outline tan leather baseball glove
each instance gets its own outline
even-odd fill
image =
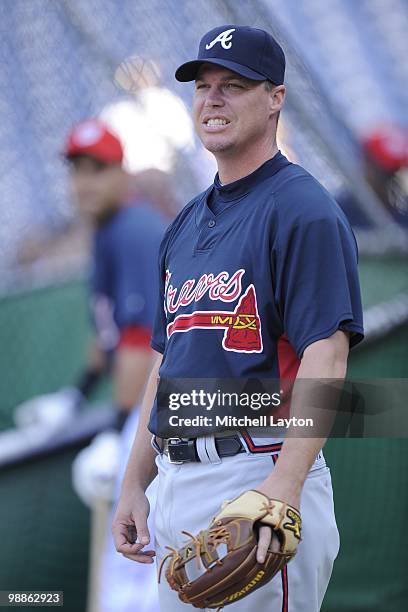
[[[207,529],[200,531],[197,536],[183,531],[190,538],[179,551],[168,547],[171,552],[162,559],[159,570],[159,581],[164,564],[166,564],[165,576],[171,588],[177,591],[181,600],[198,608],[215,608],[220,609],[241,599],[267,583],[294,557],[301,535],[301,518],[298,510],[283,502],[269,498],[256,490],[249,490],[231,501],[224,502],[220,512],[216,515]],[[260,564],[256,559],[258,536],[258,529],[261,524],[270,526],[278,537],[280,544],[279,552],[268,551],[264,563]]]

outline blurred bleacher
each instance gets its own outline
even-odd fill
[[[406,32],[408,27],[408,5],[402,0],[325,0],[287,0],[281,3],[266,2],[271,6],[275,4],[280,16],[293,37],[298,40],[304,54],[318,73],[332,104],[342,116],[345,122],[357,136],[379,122],[407,123],[406,109],[408,105],[408,68],[406,60],[408,49]]]
[[[244,23],[268,28],[282,41],[288,56],[288,94],[284,139],[296,159],[310,170],[333,192],[345,185],[354,190],[381,227],[390,221],[376,209],[375,198],[365,190],[359,171],[359,138],[372,126],[385,121],[405,124],[408,93],[407,43],[408,5],[401,0],[296,0],[261,0],[255,3],[248,1],[187,0],[180,3],[155,0],[147,2],[102,0],[49,2],[45,0],[16,0],[0,3],[1,42],[0,103],[3,120],[0,126],[0,187],[3,198],[0,215],[1,271],[14,263],[16,247],[23,238],[39,230],[51,234],[64,228],[74,215],[67,187],[66,170],[59,156],[63,140],[72,123],[87,116],[101,113],[107,105],[130,96],[114,83],[115,70],[127,57],[138,56],[158,63],[162,84],[190,103],[191,88],[176,83],[173,78],[174,68],[193,53],[203,32],[219,23]],[[190,197],[198,183],[205,184],[211,177],[212,168],[200,178],[191,153],[175,171],[182,175],[183,197]],[[132,97],[137,102],[137,84],[135,80]]]

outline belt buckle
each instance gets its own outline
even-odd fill
[[[184,463],[184,461],[176,460],[172,458],[171,451],[171,447],[174,446],[178,445],[179,442],[183,442],[182,438],[176,437],[172,437],[174,438],[168,438],[167,441],[167,455],[169,463],[179,465]]]

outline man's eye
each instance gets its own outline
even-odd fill
[[[201,84],[196,84],[196,90],[198,90],[203,89],[207,87],[207,85],[203,83],[199,83]]]
[[[229,83],[225,86],[229,89],[243,89],[243,86],[237,83]]]

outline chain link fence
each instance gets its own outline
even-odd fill
[[[246,24],[269,29],[283,45],[287,56],[287,99],[280,132],[280,143],[333,192],[346,188],[351,190],[377,230],[377,234],[361,239],[362,248],[377,252],[406,247],[407,237],[380,205],[362,176],[357,125],[380,119],[386,105],[380,105],[381,95],[366,95],[357,114],[346,77],[350,59],[347,47],[359,41],[358,23],[368,28],[380,19],[396,28],[394,49],[389,29],[384,28],[383,40],[378,40],[377,55],[384,48],[383,63],[388,60],[387,50],[398,51],[403,62],[406,45],[385,4],[377,3],[366,16],[360,14],[365,4],[353,13],[348,3],[288,2],[265,0],[235,2],[231,0],[185,0],[181,2],[154,0],[147,2],[104,0],[17,0],[0,4],[1,41],[0,46],[0,105],[4,119],[0,127],[0,184],[3,196],[0,229],[1,258],[0,269],[7,270],[18,257],[19,248],[34,235],[48,236],[63,231],[75,216],[67,186],[67,172],[60,155],[63,142],[72,124],[88,116],[101,114],[112,123],[126,142],[128,164],[131,169],[157,164],[173,174],[180,202],[185,202],[212,179],[214,165],[195,140],[187,109],[191,101],[192,87],[175,82],[174,70],[182,61],[195,55],[198,41],[204,32],[220,23]],[[331,27],[335,33],[336,18],[343,24],[344,48],[323,64],[324,54],[313,55],[314,31],[322,20],[322,45]],[[390,95],[387,119],[397,118],[408,84],[408,76],[402,71],[389,71]],[[362,96],[363,83],[368,92],[381,83],[368,75],[366,66],[356,58],[356,95]],[[404,3],[393,0],[393,10],[399,10],[401,24],[408,20],[408,9]],[[378,79],[382,64],[378,61]]]

